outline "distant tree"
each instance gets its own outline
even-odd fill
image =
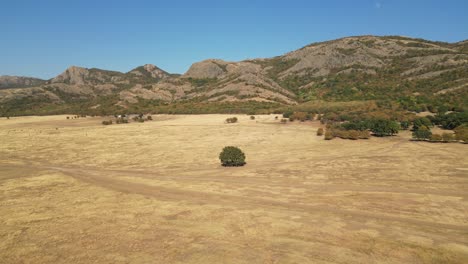
[[[418,130],[413,131],[412,135],[413,137],[414,138],[418,140],[426,140],[430,138],[432,134],[428,127],[424,126],[420,126]]]
[[[113,124],[113,121],[111,120],[107,121],[102,121],[102,124],[105,125],[109,125]]]
[[[69,117],[68,115],[66,118],[67,120],[71,118]]]
[[[154,120],[153,119],[151,115],[148,115],[147,118],[147,120],[152,121],[150,120]]]
[[[419,117],[421,118],[416,118],[413,122],[413,130],[417,130],[421,127],[424,126],[428,128],[432,127],[433,125],[429,118],[425,117]]]
[[[250,116],[251,121],[252,120],[255,120],[255,116],[251,115],[253,116]]]
[[[341,128],[345,129],[346,130],[358,130],[363,131],[369,129],[371,126],[372,125],[370,121],[364,120],[360,121],[358,121],[346,122],[342,124],[341,123]]]
[[[463,124],[468,124],[468,112],[461,112],[459,113],[454,112],[442,115],[437,115],[435,119],[435,123],[439,124],[442,128],[447,129],[453,129]]]
[[[242,166],[246,164],[245,159],[246,158],[244,153],[237,147],[231,146],[225,146],[219,156],[222,166],[228,166],[226,167],[233,166]]]
[[[282,118],[281,121],[281,123],[285,124],[286,122],[287,124],[288,119],[284,118]]]
[[[399,124],[397,122],[385,119],[377,119],[372,122],[371,129],[370,129],[373,133],[374,135],[379,137],[386,136],[391,136],[398,133],[398,132],[400,128]]]
[[[283,118],[287,118],[291,117],[294,113],[292,110],[288,110],[283,113]]]
[[[325,133],[324,132],[323,128],[319,128],[317,131],[317,136],[321,136]]]
[[[400,124],[401,129],[406,130],[408,130],[410,125],[410,122],[405,120],[406,121],[401,121]]]

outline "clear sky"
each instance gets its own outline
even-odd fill
[[[310,43],[355,35],[401,35],[450,42],[457,42],[468,38],[468,0],[330,0],[326,1],[302,0],[238,0],[234,1],[212,0],[121,1],[89,0],[66,1],[38,0],[0,0],[0,75],[18,75],[50,78],[58,74],[71,65],[116,70],[125,72],[135,67],[148,63],[154,64],[171,73],[183,73],[195,62],[209,58],[217,58],[233,61],[251,58],[276,56],[297,49]]]

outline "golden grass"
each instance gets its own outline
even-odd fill
[[[152,122],[102,126],[100,118],[66,120],[65,116],[27,117],[0,120],[0,258],[3,263],[320,263],[468,263],[468,158],[466,144],[433,144],[409,141],[409,131],[392,138],[373,138],[365,141],[325,140],[315,135],[319,124],[315,122],[280,124],[271,116],[257,116],[255,120],[240,115],[238,124],[223,124],[228,115],[203,115],[199,116],[155,116]],[[247,155],[247,166],[239,168],[224,168],[219,165],[218,154],[225,145],[239,146]]]

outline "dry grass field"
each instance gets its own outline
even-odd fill
[[[355,141],[335,139],[328,142],[316,136],[317,122],[281,124],[271,116],[259,116],[254,120],[238,115],[240,123],[224,125],[225,115],[203,115],[199,116],[154,116],[151,122],[103,126],[100,118],[66,120],[65,116],[2,118],[0,122],[0,263],[312,263],[468,263],[468,146],[461,144],[436,144],[409,141],[410,133],[406,132],[394,137]],[[247,155],[247,166],[235,168],[225,168],[219,165],[218,155],[225,145],[238,145]]]

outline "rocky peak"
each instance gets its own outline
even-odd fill
[[[86,79],[89,75],[89,70],[85,68],[75,66],[71,66],[62,73],[51,80],[51,83],[64,83],[82,85],[86,84]]]
[[[183,77],[190,78],[202,79],[207,78],[217,78],[224,74],[225,74],[228,63],[222,60],[218,60],[211,59],[203,61],[196,63],[194,63],[189,69],[183,76]]]
[[[161,79],[169,76],[170,75],[166,72],[162,70],[156,66],[152,64],[145,64],[143,67],[145,71],[146,71],[151,74],[151,75],[153,78],[157,78]]]
[[[166,78],[170,76],[170,74],[163,70],[152,64],[146,64],[144,65],[136,68],[130,71],[129,73],[137,76],[145,76],[157,79],[162,79]]]

